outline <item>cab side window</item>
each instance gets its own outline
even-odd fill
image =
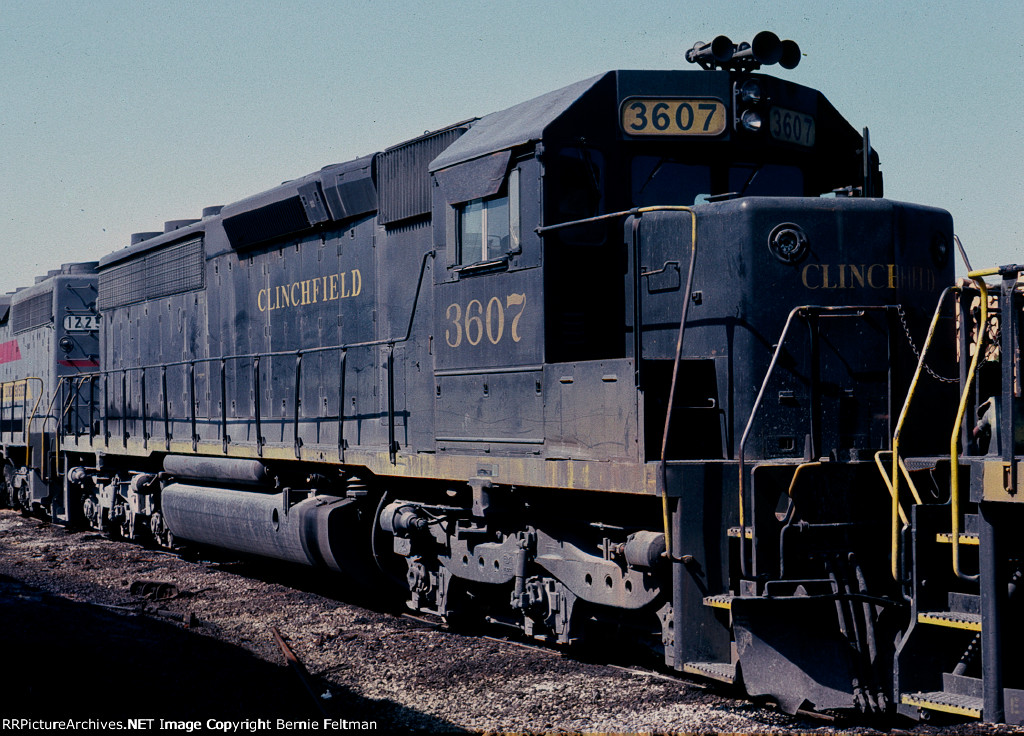
[[[506,190],[497,196],[471,200],[457,206],[457,235],[458,245],[456,265],[463,266],[499,260],[519,251],[520,245],[519,210],[519,172],[514,168],[509,176]]]

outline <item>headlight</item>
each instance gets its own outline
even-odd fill
[[[740,120],[742,126],[749,131],[756,132],[762,129],[763,123],[763,119],[760,113],[754,110],[747,110],[742,113]]]
[[[740,85],[737,91],[739,99],[742,103],[753,104],[760,102],[764,96],[762,85],[756,79],[748,79]]]

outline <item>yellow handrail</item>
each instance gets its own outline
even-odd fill
[[[9,386],[12,387],[12,421],[13,419],[13,406],[15,399],[14,387],[20,384],[24,384],[25,388],[24,404],[25,408],[29,399],[29,391],[28,387],[30,381],[39,381],[39,389],[37,398],[28,422],[22,426],[22,438],[25,443],[25,467],[30,467],[31,455],[31,443],[29,440],[30,429],[43,395],[45,386],[45,383],[41,377],[32,376],[1,383],[0,386],[0,396],[5,395]]]
[[[792,497],[797,484],[798,477],[804,469],[811,467],[817,467],[822,465],[822,461],[816,461],[804,462],[797,466],[791,479],[790,485],[787,490],[787,496]]]
[[[881,450],[875,453],[875,463],[878,468],[882,478],[891,495],[895,496],[893,485],[886,469],[882,461],[882,455],[893,451]],[[908,522],[908,517],[902,506],[897,503],[898,518],[905,526]]]
[[[988,292],[987,285],[983,280],[985,276],[999,274],[999,268],[991,268],[967,273],[978,286],[980,294],[980,312],[977,326],[978,336],[968,372],[962,391],[955,422],[950,440],[950,461],[951,483],[950,487],[952,568],[958,578],[969,581],[978,581],[978,575],[965,575],[960,568],[960,542],[958,448],[961,426],[965,412],[970,390],[981,354],[987,329],[988,313]]]
[[[899,444],[903,426],[925,365],[926,357],[935,334],[943,303],[947,294],[961,291],[956,287],[947,287],[939,297],[925,341],[920,352],[919,359],[897,422],[892,441],[892,456],[891,479],[881,472],[889,488],[891,497],[891,573],[894,580],[898,579],[898,564],[900,520],[904,525],[908,523],[906,514],[899,505],[899,471],[902,463],[899,457]],[[916,501],[920,504],[920,498],[911,482]],[[880,463],[880,452],[876,456],[876,464]],[[907,475],[909,482],[909,471]]]
[[[923,502],[918,490],[903,459],[899,457],[899,465],[904,477],[917,505],[921,505]]]

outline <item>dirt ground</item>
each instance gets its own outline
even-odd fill
[[[165,722],[216,719],[241,731],[263,729],[258,718],[276,730],[280,719],[302,727],[360,728],[374,725],[378,731],[461,732],[737,732],[744,733],[837,732],[836,724],[790,717],[770,708],[730,697],[729,692],[640,670],[589,663],[501,639],[457,634],[433,623],[401,616],[399,612],[340,600],[331,593],[336,580],[315,571],[262,561],[237,559],[204,550],[184,557],[115,541],[93,533],[74,533],[4,510],[0,514],[0,637],[5,657],[0,683],[0,718],[61,719],[154,719],[154,727],[181,731],[185,726]],[[308,674],[305,682],[288,662],[272,631],[277,629]],[[916,726],[914,733],[937,733],[933,726]],[[954,730],[976,733],[977,725]]]

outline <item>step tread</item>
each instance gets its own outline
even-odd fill
[[[983,698],[957,694],[944,691],[933,691],[931,692],[905,693],[901,697],[901,702],[906,705],[916,706],[921,708],[955,714],[981,718],[983,714]]]
[[[736,679],[736,668],[735,664],[720,662],[688,662],[683,664],[683,672],[712,679],[729,684],[734,684]]]
[[[926,456],[902,458],[904,464],[909,471],[926,470],[933,470],[940,464],[949,461],[949,454],[942,456]]]
[[[976,546],[980,545],[980,538],[978,534],[961,532],[959,535],[960,544],[972,546]],[[936,541],[942,543],[951,544],[953,537],[952,533],[938,533],[936,536]]]
[[[703,599],[703,602],[705,606],[724,609],[731,609],[732,603],[734,596],[730,594],[718,594],[720,595],[708,596]]]
[[[949,611],[918,612],[918,622],[972,631],[982,631],[982,618],[980,614]]]

